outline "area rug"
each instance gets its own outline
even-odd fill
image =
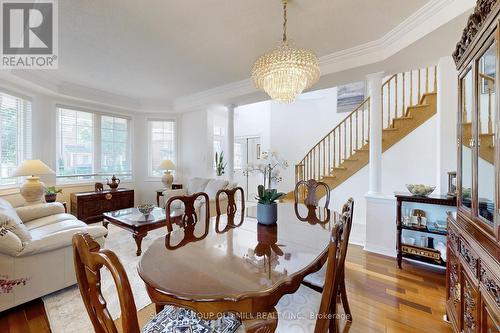
[[[43,300],[50,325],[53,333],[94,332],[85,307],[80,295],[77,285],[70,287],[43,297]],[[151,303],[142,280],[138,275],[137,268],[140,257],[136,255],[136,245],[131,233],[110,224],[108,238],[107,236],[105,247],[115,252],[126,270],[130,283],[136,305],[138,310],[143,308]],[[120,312],[118,299],[112,277],[107,270],[103,270],[102,279],[102,291],[107,302],[107,306],[113,319],[119,318]],[[143,239],[142,246],[143,251],[149,247],[153,240],[166,234],[166,229],[158,229],[148,233],[148,235]]]
[[[73,286],[52,294],[43,297],[44,304],[51,328],[53,333],[93,332],[93,328],[82,300],[77,286]],[[110,224],[105,247],[115,252],[124,266],[129,279],[138,311],[140,322],[143,326],[154,314],[154,307],[151,303],[143,282],[137,272],[137,266],[140,258],[135,255],[136,245],[130,233]],[[298,333],[313,332],[315,323],[315,315],[319,308],[321,294],[302,286],[296,293],[284,296],[277,305],[279,316],[277,332]],[[102,276],[102,290],[107,302],[107,306],[113,319],[117,321],[120,317],[119,303],[112,278],[108,271],[104,270]],[[164,235],[166,230],[160,229],[148,233],[142,244],[143,251],[148,248],[153,240]]]

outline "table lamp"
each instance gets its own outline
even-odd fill
[[[40,160],[25,160],[19,165],[12,175],[14,177],[24,176],[28,176],[23,183],[20,188],[20,192],[23,197],[28,205],[37,203],[41,202],[46,188],[44,183],[39,181],[39,177],[34,175],[43,175],[54,174],[56,173]]]
[[[172,188],[173,179],[173,175],[171,173],[172,170],[175,170],[175,164],[170,160],[163,160],[159,166],[159,170],[165,170],[164,174],[162,177],[162,182],[168,190]]]

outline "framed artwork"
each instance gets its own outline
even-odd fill
[[[364,101],[365,97],[365,81],[361,81],[357,82],[351,83],[345,85],[337,86],[337,112],[341,113],[346,112],[351,112]]]

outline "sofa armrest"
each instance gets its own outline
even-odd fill
[[[65,209],[63,204],[58,202],[54,202],[52,203],[44,203],[28,206],[20,207],[16,208],[16,212],[21,220],[25,223],[33,220],[45,217],[62,213],[65,213]]]
[[[16,256],[23,250],[23,246],[22,242],[18,236],[4,227],[0,227],[0,253],[11,256]]]
[[[187,195],[187,190],[185,189],[178,189],[174,190],[165,190],[163,193],[165,205],[167,203],[169,199],[175,196],[182,196]]]
[[[60,248],[72,246],[72,238],[75,233],[80,232],[88,233],[92,238],[97,239],[105,237],[108,231],[104,226],[83,226],[80,227],[64,230],[47,235],[38,239],[34,239],[33,241],[26,243],[22,251],[16,256],[27,256],[45,252],[55,250]]]

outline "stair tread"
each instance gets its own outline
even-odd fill
[[[410,120],[414,118],[415,117],[409,116],[405,116],[403,117],[399,117],[393,119],[395,120]]]
[[[427,107],[431,105],[426,103],[425,103],[423,104],[418,104],[410,106],[407,107],[409,108],[416,108]]]
[[[360,160],[356,158],[347,158],[349,159],[344,159],[344,162],[356,162]]]
[[[396,131],[400,130],[397,128],[390,127],[383,129],[383,131]]]
[[[347,170],[347,168],[345,167],[333,167],[332,170]]]
[[[481,136],[494,136],[494,133],[481,133],[483,134],[478,134]]]

